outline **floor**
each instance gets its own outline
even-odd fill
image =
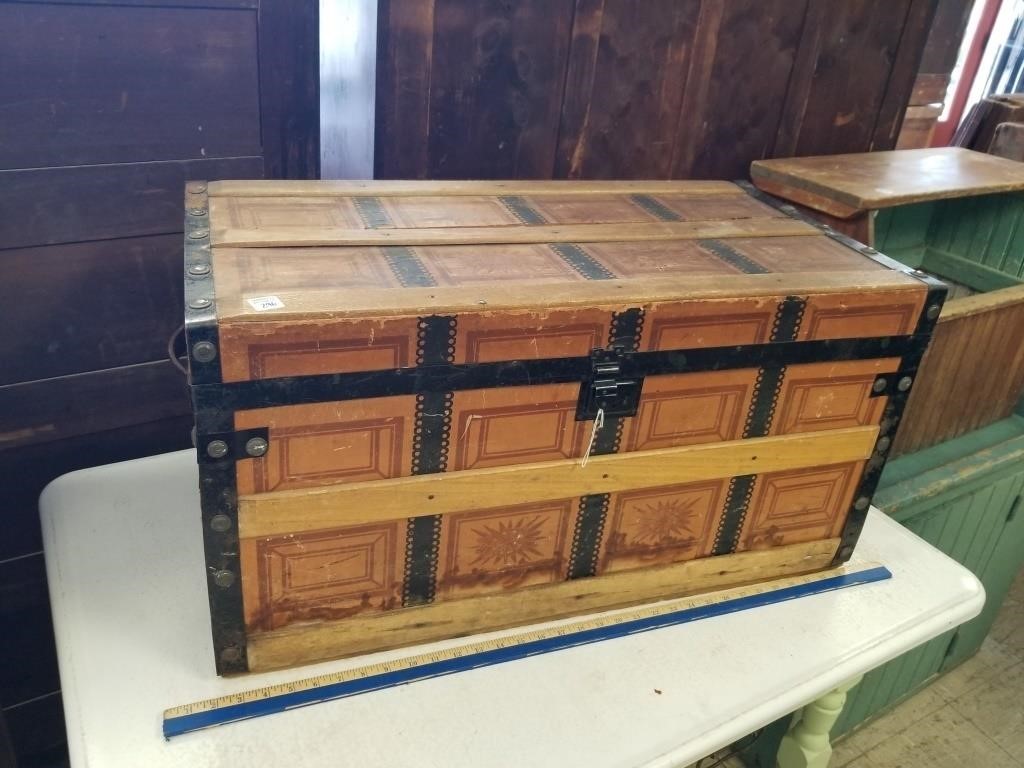
[[[884,715],[839,741],[835,746],[830,768],[963,768],[968,765],[989,768],[1024,768],[1024,573],[1022,569],[1002,608],[992,631],[977,655]],[[691,768],[744,768],[738,758],[728,758],[719,764],[720,755],[707,758]]]

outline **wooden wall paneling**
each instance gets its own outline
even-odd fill
[[[379,0],[378,9],[377,78],[378,90],[375,102],[374,177],[379,179],[394,178],[402,179],[425,178],[428,161],[427,141],[429,132],[430,83],[434,34],[434,0]]]
[[[584,154],[584,132],[590,111],[590,102],[600,44],[601,28],[605,0],[576,0],[573,23],[566,69],[566,74],[553,174],[553,178],[579,178]]]
[[[806,0],[704,0],[681,112],[671,174],[673,178],[746,178],[750,160],[767,157],[772,150],[794,64],[807,7]]]
[[[785,102],[784,113],[772,155],[779,157],[865,151],[870,146],[877,122],[876,117],[883,104],[883,91],[877,84],[887,82],[896,60],[903,24],[914,0],[850,0],[840,3],[829,0],[810,0],[795,67]]]
[[[572,53],[565,81],[584,91],[569,91],[555,168],[556,174],[576,178],[669,178],[672,171],[673,150],[701,8],[701,0],[606,0],[600,9],[593,3],[581,1],[581,28],[572,41],[577,50]],[[587,102],[581,121],[579,98]],[[596,54],[591,56],[598,23]]]
[[[61,695],[58,690],[44,696],[19,703],[3,710],[9,728],[15,754],[19,761],[18,765],[27,768],[51,765],[56,766],[67,765],[66,748],[66,737]]]
[[[196,23],[196,12],[181,8],[48,5],[0,2],[0,72],[8,73],[0,95],[0,168],[29,168],[178,159],[188,157],[234,157],[260,154],[258,76],[250,62],[256,59],[256,15],[250,11],[203,9],[201,23]],[[52,44],[39,45],[44,38]]]
[[[190,179],[259,178],[262,173],[262,157],[244,157],[84,166],[0,171],[0,249],[182,232],[184,216],[182,198],[185,181]]]
[[[432,178],[549,178],[552,172],[573,12],[573,0],[521,0],[513,4],[502,0],[434,0],[434,36],[429,94],[428,175]]]
[[[905,111],[911,99],[917,75],[936,11],[938,0],[912,0],[906,15],[892,68],[889,74],[882,102],[877,117],[869,149],[876,150],[888,150],[896,147]]]
[[[948,76],[955,66],[959,50],[973,5],[973,0],[938,0],[934,16],[922,56],[919,68],[919,73],[939,73]]]
[[[191,406],[185,376],[165,360],[0,387],[0,413],[5,414],[0,433],[0,451],[17,447],[190,414]]]
[[[150,361],[164,358],[167,341],[183,318],[181,234],[106,240],[0,251],[4,277],[0,284],[0,307],[17,323],[0,336],[0,385],[4,385]]]
[[[0,518],[3,522],[4,535],[0,539],[0,561],[40,552],[42,545],[37,504],[40,493],[50,481],[70,471],[191,447],[192,414],[188,414],[126,427],[87,434],[52,442],[20,446],[17,450],[0,451],[0,476],[7,481],[4,494],[0,499]]]
[[[258,63],[260,98],[259,124],[261,129],[264,159],[263,174],[266,178],[318,179],[320,163],[319,130],[319,65],[318,0],[260,0],[258,32],[259,52]],[[246,65],[255,72],[254,61],[250,60]]]
[[[3,663],[0,667],[0,704],[5,706],[45,695],[59,689],[60,685],[56,662],[45,569],[42,552],[0,562],[0,625],[5,628],[0,634],[0,656],[6,660],[25,659],[25,663],[19,664]],[[40,643],[44,644],[42,648],[35,647]]]
[[[258,7],[260,0],[3,0],[7,2],[21,2],[42,5],[110,6],[143,7],[165,7],[169,6],[192,9],[197,8],[254,9]]]

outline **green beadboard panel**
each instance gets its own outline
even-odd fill
[[[913,267],[921,267],[980,291],[988,291],[1017,284],[1024,278],[1024,193],[1010,193],[943,200],[880,210],[875,217],[875,244],[880,251]]]

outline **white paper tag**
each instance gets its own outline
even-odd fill
[[[259,312],[284,308],[284,303],[275,295],[266,296],[247,299],[247,302],[254,310]]]

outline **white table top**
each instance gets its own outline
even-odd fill
[[[186,451],[68,474],[48,486],[40,504],[72,766],[77,768],[248,767],[385,766],[679,766],[697,760],[810,701],[834,687],[979,614],[984,590],[973,574],[873,509],[854,558],[882,562],[895,576],[889,580],[367,694],[164,740],[161,735],[161,711],[171,706],[410,653],[408,649],[272,673],[225,679],[215,676],[209,628],[194,454]]]

